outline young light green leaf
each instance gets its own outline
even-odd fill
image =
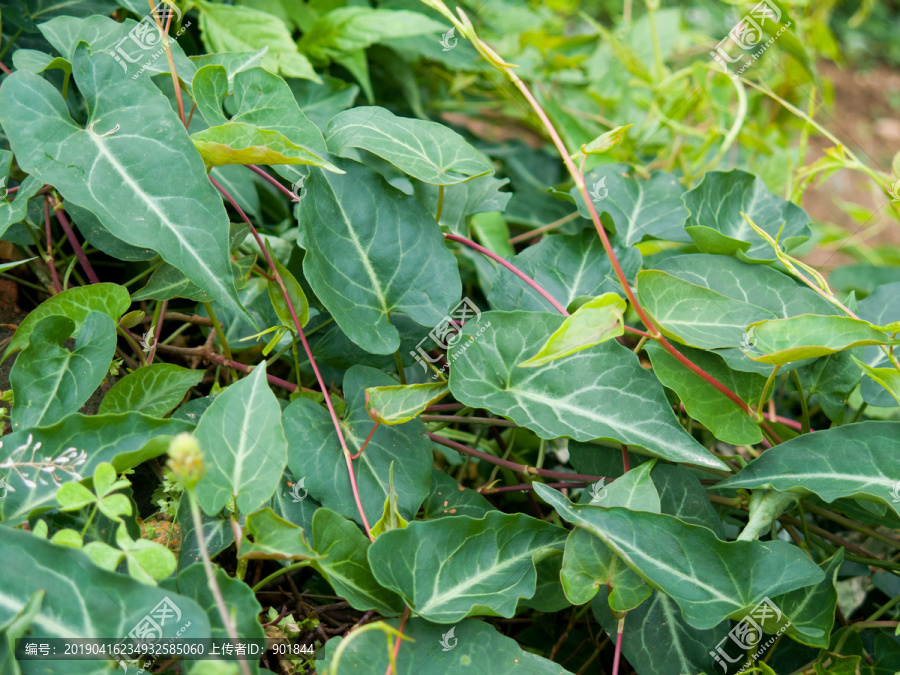
[[[197,385],[203,378],[203,371],[184,368],[173,364],[154,363],[130,373],[115,383],[105,395],[99,407],[99,414],[128,412],[133,411],[156,417],[163,417],[177,406],[190,388]]]
[[[623,315],[627,305],[626,301],[615,293],[606,293],[580,306],[548,339],[534,356],[518,364],[518,368],[535,368],[565,357],[592,346],[603,343],[624,333]]]
[[[335,166],[307,148],[294,144],[278,131],[260,128],[243,122],[230,122],[222,125],[208,128],[191,135],[191,139],[207,167],[236,164],[241,165],[255,164],[274,165],[292,164],[317,166],[333,172],[342,173]]]
[[[176,559],[174,553],[161,544],[145,539],[134,540],[128,535],[127,528],[123,522],[119,527],[116,533],[116,545],[124,552],[128,571],[130,576],[144,583],[155,585],[155,580],[165,578],[171,575],[176,569]]]
[[[449,387],[446,382],[430,382],[421,384],[403,385],[394,385],[379,387],[370,387],[365,390],[365,404],[368,415],[375,422],[389,425],[402,424],[414,419],[428,407],[445,397],[450,391]]]
[[[779,241],[784,251],[789,251],[810,238],[811,232],[808,225],[810,218],[800,207],[770,192],[762,179],[750,173],[735,169],[727,172],[711,171],[706,173],[702,182],[695,188],[684,194],[684,203],[690,212],[684,228],[702,253],[730,255],[745,261],[754,262],[775,261],[776,257],[773,249],[754,232],[741,214],[745,214],[773,238],[780,234]]]
[[[266,378],[266,366],[263,362],[248,376],[231,385],[220,394],[202,416],[194,434],[205,454],[206,474],[196,488],[198,502],[208,515],[215,515],[234,497],[239,511],[246,514],[254,511],[271,498],[287,464],[287,443],[281,421],[281,407],[268,385]]]
[[[18,327],[4,354],[4,359],[28,345],[31,333],[41,320],[50,316],[66,316],[74,322],[76,330],[80,330],[87,316],[94,311],[102,312],[117,322],[131,304],[127,289],[123,286],[111,283],[101,283],[88,286],[78,286],[70,288],[46,300],[28,314]]]
[[[403,529],[409,524],[399,513],[397,506],[397,496],[393,482],[393,462],[389,471],[389,483],[388,496],[385,501],[383,516],[375,523],[371,526],[370,533],[375,539],[384,532],[395,529]]]
[[[802,315],[784,319],[767,320],[751,323],[747,328],[747,340],[751,349],[744,348],[745,354],[757,361],[770,364],[781,365],[791,362],[828,355],[855,347],[867,345],[900,345],[900,340],[873,326],[869,322],[845,316]]]
[[[766,542],[752,541],[722,542],[708,528],[687,524],[673,516],[614,508],[573,504],[560,493],[542,484],[535,483],[536,493],[555,508],[562,518],[600,538],[621,557],[626,564],[678,603],[687,622],[696,628],[710,629],[729,617],[740,618],[764,598],[818,583],[824,578],[823,572],[796,547],[781,541]],[[741,565],[752,565],[753,575],[733,575],[732,570]]]
[[[379,156],[416,179],[436,185],[452,185],[494,172],[491,163],[461,136],[444,125],[433,122],[399,117],[384,108],[361,106],[342,112],[330,121],[326,135],[326,141],[330,150],[336,154],[347,147],[361,148]]]
[[[376,578],[382,585],[397,592],[416,614],[435,623],[454,623],[468,616],[484,614],[509,617],[513,615],[519,598],[530,598],[535,592],[536,573],[533,565],[541,559],[560,551],[567,532],[560,527],[520,514],[506,514],[493,511],[478,520],[464,516],[453,516],[430,521],[411,522],[405,529],[392,530],[381,535],[369,548],[369,560]],[[417,562],[414,568],[407,563],[411,558]],[[478,565],[472,565],[471,560],[478,560]]]
[[[39,76],[21,71],[5,81],[0,93],[0,120],[21,167],[44,182],[55,186],[65,199],[92,211],[109,232],[132,246],[152,248],[217,300],[240,311],[229,262],[227,216],[221,198],[208,179],[201,160],[167,98],[149,78],[122,78],[117,64],[107,53],[93,53],[83,44],[76,48],[73,64],[74,81],[85,98],[89,112],[85,128],[73,121],[57,88]]]
[[[900,457],[896,451],[896,441],[900,432],[900,422],[867,421],[833,428],[799,436],[768,450],[736,474],[717,484],[715,488],[755,488],[764,486],[803,495],[815,494],[828,503],[845,496],[885,504],[900,513]]]
[[[656,377],[640,366],[638,359],[631,351],[612,341],[583,350],[564,360],[533,369],[516,368],[516,364],[533,354],[564,321],[562,316],[541,312],[492,312],[482,313],[479,321],[466,322],[460,338],[450,349],[450,388],[455,398],[463,404],[488,410],[507,417],[547,439],[565,436],[583,441],[604,438],[642,447],[657,457],[719,468],[724,466],[680,427]]]
[[[336,163],[348,173],[341,176],[314,170],[306,184],[307,196],[297,207],[300,245],[306,250],[303,266],[304,274],[316,295],[331,313],[341,330],[354,342],[371,354],[393,354],[400,345],[399,331],[390,321],[391,314],[401,313],[423,326],[433,327],[443,320],[448,309],[461,297],[461,284],[455,257],[445,244],[438,225],[417,200],[388,185],[380,175],[363,165],[345,160]],[[442,280],[438,285],[429,282],[436,278]]]
[[[242,540],[239,552],[240,558],[259,559],[294,560],[298,561],[314,559],[320,557],[307,540],[304,530],[278,516],[269,508],[265,508],[248,515],[245,528],[249,539]]]
[[[900,372],[894,367],[889,367],[879,368],[873,367],[851,356],[854,362],[873,380],[882,386],[897,402],[900,406]]]
[[[29,337],[29,344],[16,359],[8,376],[15,398],[10,418],[13,430],[53,424],[82,406],[105,378],[115,353],[116,341],[116,328],[111,318],[100,312],[90,312],[84,321],[73,349],[68,351],[63,345],[75,329],[75,322],[64,316],[48,316],[35,325]]]

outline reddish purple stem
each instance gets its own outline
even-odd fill
[[[519,269],[495,253],[473,241],[458,235],[444,233],[444,237],[453,241],[461,243],[480,252],[506,268],[512,272],[530,286],[549,302],[555,309],[565,316],[569,316],[568,311],[543,288]]]
[[[77,238],[74,233],[66,216],[60,204],[50,196],[50,203],[61,226],[81,265],[91,284],[99,283],[99,279],[90,264]]]
[[[292,192],[282,185],[279,181],[256,165],[246,165],[246,167],[263,178],[290,199],[295,202],[298,201],[296,196]]]

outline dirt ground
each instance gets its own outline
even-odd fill
[[[858,72],[848,68],[841,69],[829,62],[820,65],[822,76],[833,82],[833,105],[821,108],[815,118],[865,162],[889,174],[893,156],[900,151],[900,73],[883,66],[866,72]],[[888,211],[889,198],[873,186],[871,179],[861,173],[842,170],[820,185],[809,187],[801,204],[814,220],[834,223],[854,233],[853,243],[864,242],[870,245],[889,244],[900,246],[900,224]],[[825,249],[816,251],[804,260],[827,271],[837,265],[853,262],[853,258],[839,251]],[[856,203],[876,213],[872,219],[860,225],[837,206],[840,201]],[[833,143],[820,137],[811,140],[808,161],[818,158]]]

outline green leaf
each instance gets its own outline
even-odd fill
[[[361,456],[353,464],[360,498],[369,523],[373,523],[382,515],[384,502],[388,495],[388,475],[392,461],[396,462],[395,469],[399,513],[407,520],[412,520],[428,493],[432,467],[431,447],[421,421],[413,420],[404,424],[392,426],[381,425],[373,434]],[[289,466],[294,476],[305,479],[309,494],[324,506],[356,521],[361,522],[348,475],[346,461],[331,418],[325,408],[308,399],[297,399],[284,410],[284,423],[289,445]],[[343,388],[347,409],[341,426],[346,443],[352,455],[358,453],[375,425],[365,409],[365,387],[394,385],[396,381],[384,373],[368,367],[354,365],[344,376]]]
[[[125,554],[127,568],[130,576],[144,583],[155,584],[154,580],[166,578],[174,572],[177,566],[174,553],[161,544],[145,539],[133,540],[128,534],[125,524],[119,526],[116,535],[116,543]]]
[[[194,527],[188,498],[182,498],[179,502],[175,520],[180,525],[181,539],[181,545],[178,554],[177,569],[182,570],[194,563],[202,561],[198,534]],[[229,519],[221,516],[209,517],[203,514],[201,509],[201,529],[209,556],[213,558],[221,551],[231,545],[234,540],[234,533]]]
[[[798,436],[768,450],[736,474],[717,484],[715,488],[753,488],[765,486],[777,490],[803,495],[816,494],[827,503],[846,496],[886,504],[899,513],[898,498],[900,491],[900,457],[896,451],[896,440],[900,431],[900,422],[865,421]]]
[[[102,312],[91,312],[84,320],[73,349],[69,351],[63,345],[75,329],[75,322],[65,316],[48,316],[35,325],[29,337],[29,345],[18,356],[8,376],[16,399],[9,419],[13,430],[53,424],[82,406],[105,378],[115,352],[116,342],[116,330],[113,321]]]
[[[337,59],[386,39],[433,33],[445,30],[445,26],[417,12],[401,10],[374,9],[361,6],[337,7],[321,15],[304,34],[299,43],[299,50],[318,62]]]
[[[423,505],[424,518],[428,520],[456,515],[463,515],[481,519],[487,512],[496,508],[478,492],[469,488],[465,488],[450,476],[442,471],[434,469],[432,473],[431,490]]]
[[[405,528],[409,523],[399,514],[397,507],[397,495],[393,483],[393,464],[392,462],[389,473],[389,485],[388,496],[385,501],[383,514],[381,518],[371,526],[370,533],[372,537],[376,538],[386,531]]]
[[[432,623],[419,618],[411,618],[405,625],[403,634],[413,641],[403,643],[396,660],[397,675],[456,675],[471,669],[476,663],[483,673],[516,673],[522,675],[571,675],[569,671],[555,663],[523,649],[515,640],[504,635],[489,623],[471,619],[462,621],[448,630],[446,625]],[[383,675],[389,664],[384,634],[372,631],[356,636],[341,654],[340,671],[360,675]],[[327,642],[316,655],[318,672],[331,673],[334,666],[334,651],[346,638],[336,637]],[[399,626],[399,620],[387,620],[387,624],[395,628]]]
[[[307,540],[304,530],[278,517],[268,508],[247,517],[247,531],[255,541],[242,544],[240,554],[242,558],[268,558],[307,561],[324,576],[338,594],[344,597],[358,610],[376,609],[384,615],[396,615],[402,611],[402,604],[396,594],[380,586],[373,575],[366,556],[370,541],[355,524],[327,508],[320,508],[315,511],[312,523],[313,546]]]
[[[376,578],[382,585],[397,592],[415,613],[425,619],[439,623],[454,623],[466,617],[476,615],[513,616],[518,598],[531,598],[535,591],[536,574],[534,566],[540,559],[559,552],[567,533],[560,527],[520,514],[506,514],[493,511],[478,520],[464,516],[453,516],[425,522],[411,522],[406,528],[385,532],[370,547],[369,560]],[[409,565],[410,559],[416,561],[414,568]]]
[[[706,172],[702,182],[695,188],[684,194],[684,202],[690,213],[684,228],[702,253],[730,255],[749,262],[775,261],[776,257],[772,248],[753,231],[741,214],[745,214],[763,230],[774,238],[780,234],[778,240],[784,251],[789,251],[810,238],[811,232],[808,226],[810,219],[803,209],[771,193],[761,179],[750,173],[735,169],[727,172],[717,171]]]
[[[488,174],[465,182],[443,187],[443,203],[439,223],[451,233],[465,236],[469,235],[467,220],[480,239],[486,229],[473,219],[467,218],[474,214],[504,211],[512,196],[512,192],[501,192],[500,189],[509,183],[509,178],[499,179]],[[430,213],[437,213],[440,186],[416,181],[414,185],[415,194]],[[505,245],[509,250],[505,255],[512,255],[511,245],[507,241]],[[502,227],[508,241],[509,235],[504,221]],[[495,239],[499,239],[501,234],[494,232]]]
[[[21,675],[21,668],[18,661],[15,657],[15,641],[24,637],[39,611],[45,596],[45,591],[37,589],[17,614],[13,614],[6,622],[0,622],[0,670],[11,675]]]
[[[138,369],[116,382],[106,394],[98,409],[100,414],[134,411],[157,417],[163,417],[177,407],[189,389],[199,384],[204,374],[202,370],[192,370],[171,364],[156,363]]]
[[[592,299],[579,307],[572,315],[567,317],[563,323],[548,339],[534,356],[518,364],[519,368],[535,368],[565,357],[587,348],[597,345],[624,334],[623,315],[627,305],[624,299],[614,293],[606,293],[601,296]]]
[[[266,379],[266,366],[264,361],[255,368],[251,374],[226,388],[213,402],[200,419],[194,435],[205,455],[206,474],[197,486],[196,493],[201,507],[207,515],[214,515],[223,509],[231,498],[235,498],[237,509],[243,513],[251,513],[271,498],[287,464],[287,443],[281,421],[281,407],[271,390]]]
[[[599,539],[586,530],[576,528],[569,533],[564,553],[560,577],[566,596],[573,604],[580,605],[590,600],[602,585],[608,586],[610,607],[617,611],[628,611],[635,608],[650,596],[652,588]],[[660,502],[658,493],[649,474],[656,461],[644,463],[617,479],[609,487],[602,487],[601,480],[584,493],[582,503],[601,504],[605,507],[617,507],[660,513]],[[585,497],[591,497],[589,502],[584,501]]]
[[[124,637],[147,615],[163,602],[167,604],[168,620],[159,626],[163,637],[174,637],[177,631],[181,638],[204,638],[209,636],[210,625],[204,611],[192,600],[137,581],[126,576],[100,569],[82,552],[54,545],[27,532],[0,526],[0,567],[18,582],[4,586],[0,608],[0,625],[4,624],[23,610],[36,592],[45,591],[43,602],[32,620],[31,638],[97,638]],[[40,575],[33,573],[37,569],[42,570]],[[60,567],[59,560],[67,563]]]
[[[8,487],[6,498],[0,501],[0,521],[13,526],[29,516],[54,507],[57,488],[65,480],[80,480],[89,475],[100,462],[110,462],[119,473],[166,452],[167,444],[155,444],[152,440],[165,441],[168,436],[192,429],[192,424],[179,420],[163,420],[134,412],[126,414],[87,416],[75,413],[50,426],[34,428],[9,434],[0,441],[0,471]],[[58,467],[52,472],[39,471],[52,465]],[[69,458],[66,462],[54,462],[64,456]]]
[[[854,362],[873,380],[884,388],[897,402],[900,406],[900,372],[894,367],[876,368],[872,367],[852,356]]]
[[[84,45],[77,47],[73,62],[74,81],[85,97],[89,113],[85,129],[73,121],[57,89],[37,75],[19,72],[5,80],[0,95],[0,121],[22,168],[46,183],[54,185],[64,198],[93,212],[109,232],[129,244],[153,249],[221,303],[239,309],[228,253],[228,219],[221,199],[207,177],[202,162],[166,97],[147,77],[132,81],[114,74],[119,67],[108,54],[91,53]]]
[[[80,286],[71,288],[46,300],[28,314],[18,327],[4,354],[4,359],[28,345],[32,331],[42,319],[52,316],[66,316],[75,323],[76,330],[80,330],[89,314],[94,311],[103,312],[116,322],[123,315],[130,305],[129,292],[122,286],[111,283],[101,283],[88,286]]]
[[[728,617],[741,618],[764,598],[818,583],[825,577],[821,570],[795,546],[781,541],[766,542],[750,541],[722,542],[708,528],[687,524],[672,516],[615,508],[573,504],[557,491],[538,483],[534,487],[538,495],[553,506],[562,518],[600,538],[636,572],[675,601],[681,609],[685,620],[697,629],[710,629]],[[734,575],[733,570],[746,566],[753,568],[753,575]]]
[[[0,236],[2,236],[10,226],[25,219],[28,208],[28,201],[35,196],[42,186],[42,182],[34,176],[26,176],[15,195],[14,201],[10,201],[7,192],[7,177],[10,171],[12,156],[11,152],[4,150],[0,150]]]
[[[227,607],[232,614],[232,620],[239,636],[244,640],[265,640],[265,631],[256,616],[263,611],[253,592],[246,583],[230,576],[220,567],[214,565],[216,582]],[[175,578],[163,580],[159,586],[169,589],[195,601],[205,610],[211,627],[211,637],[216,638],[229,638],[228,632],[222,621],[214,596],[210,590],[208,578],[202,563],[196,563],[184,569]],[[248,659],[247,663],[252,673],[260,672],[257,662]]]
[[[844,549],[840,548],[836,553],[819,565],[826,577],[819,584],[796,590],[773,598],[772,602],[790,619],[791,624],[784,633],[802,644],[822,648],[828,648],[829,639],[835,620],[835,610],[837,606],[838,594],[835,586],[839,569],[844,561]]]
[[[301,326],[305,326],[309,320],[309,304],[302,287],[291,272],[278,261],[273,255],[272,260],[287,292],[294,310]],[[280,286],[276,280],[268,280],[268,293],[274,309],[283,326],[292,331],[296,331],[296,327],[289,307]]]
[[[657,239],[681,242],[690,242],[683,229],[688,213],[681,199],[683,189],[674,175],[664,172],[652,172],[649,178],[641,178],[628,164],[607,164],[593,169],[586,174],[585,183],[598,214],[605,211],[612,220],[612,230],[628,247],[648,239]],[[591,218],[578,189],[573,187],[570,192],[583,218]],[[599,238],[591,226],[592,237]]]
[[[619,292],[621,288],[599,238],[593,230],[584,230],[580,234],[570,235],[553,234],[545,237],[537,244],[526,248],[511,260],[516,267],[533,279],[564,307],[580,296],[595,296],[611,292]],[[556,311],[549,302],[507,269],[498,267],[491,278],[487,297],[492,308],[504,310]],[[613,239],[614,250],[627,278],[632,279],[641,267],[641,256],[635,248],[625,248]]]
[[[389,321],[392,313],[402,313],[423,326],[433,327],[443,319],[448,308],[460,298],[461,286],[455,257],[445,245],[438,225],[415,199],[388,185],[380,175],[362,165],[344,159],[337,164],[348,172],[341,176],[315,170],[306,184],[307,195],[297,208],[300,244],[306,251],[303,264],[304,274],[316,295],[331,313],[341,330],[354,342],[370,353],[389,354],[396,352],[400,344],[398,329]],[[429,283],[440,278],[440,284]]]
[[[581,153],[589,155],[592,154],[602,154],[607,152],[617,146],[625,138],[628,128],[635,126],[632,124],[620,126],[602,134],[591,141],[587,144],[581,146]]]
[[[379,584],[367,557],[371,544],[356,524],[328,508],[319,508],[313,517],[312,530],[315,547],[321,558],[313,561],[312,565],[321,572],[339,595],[347,599],[353,607],[359,610],[374,609],[386,616],[401,614],[404,605],[396,594]]]
[[[360,148],[381,157],[414,178],[435,185],[452,185],[494,172],[491,163],[461,136],[444,125],[433,122],[399,117],[384,108],[363,105],[341,113],[330,121],[326,135],[326,141],[330,150],[336,154],[348,147]]]
[[[844,316],[801,315],[786,319],[766,320],[749,324],[747,331],[747,341],[751,348],[744,350],[750,358],[760,362],[778,365],[800,360],[828,355],[850,348],[867,345],[900,345],[900,339],[893,339],[885,332],[874,327],[866,321]]]
[[[278,131],[263,129],[250,124],[239,122],[231,122],[223,125],[212,127],[192,134],[191,138],[196,148],[203,158],[207,167],[236,164],[242,165],[253,164],[275,165],[288,164],[317,166],[333,171],[340,172],[331,163],[306,148],[294,144]]]
[[[535,353],[564,321],[562,316],[539,312],[484,312],[478,322],[468,321],[463,328],[460,339],[451,348],[448,361],[452,363],[449,386],[455,398],[463,404],[505,416],[547,439],[565,436],[578,440],[609,439],[641,447],[661,458],[719,468],[724,465],[690,437],[679,424],[656,378],[641,366],[638,359],[631,351],[612,341],[583,350],[563,360],[533,369],[521,369],[515,365]]]
[[[877,286],[869,296],[860,301],[857,314],[862,318],[869,321],[874,325],[885,325],[900,318],[900,281]],[[868,374],[863,377],[860,392],[865,402],[872,406],[887,407],[894,405],[894,401],[889,393],[883,389],[881,384],[875,381]],[[887,356],[880,347],[871,346],[864,349],[864,360],[871,368],[894,368]],[[872,272],[866,278],[871,278],[876,275]]]
[[[390,425],[403,424],[417,417],[428,407],[445,397],[450,391],[446,381],[418,384],[382,386],[384,387],[370,387],[365,390],[365,404],[368,415],[375,422]]]
[[[120,22],[105,16],[92,16],[84,18],[61,16],[40,25],[39,30],[51,45],[69,62],[74,61],[78,43],[82,41],[87,43],[92,51],[108,53],[116,57],[118,65],[129,78],[137,77],[138,73],[145,74],[147,78],[157,74],[170,73],[168,58],[152,58],[164,49],[161,35],[152,18],[142,21],[142,27],[150,23],[151,29],[142,34],[135,30],[139,23],[129,17]],[[169,44],[178,78],[189,86],[196,69],[175,39]],[[173,38],[176,32],[173,26],[172,33]],[[148,7],[143,8],[146,15]]]
[[[686,345],[707,349],[734,347],[741,344],[747,325],[757,321],[776,318],[769,310],[721,294],[713,290],[684,280],[665,272],[654,270],[643,270],[638,275],[638,300],[651,316],[665,335]]]
[[[239,552],[241,558],[252,559],[300,560],[309,560],[321,557],[307,541],[304,530],[278,516],[268,507],[247,516],[245,530],[249,538],[242,541]]]
[[[689,415],[708,428],[719,440],[737,445],[752,445],[762,441],[762,433],[758,425],[723,394],[682,364],[656,342],[648,342],[645,347],[653,366],[653,371],[664,386],[676,392]],[[767,379],[758,374],[737,371],[730,368],[715,353],[676,346],[688,359],[721,382],[748,404],[757,405]]]
[[[194,4],[200,11],[200,21],[201,39],[209,52],[252,52],[264,48],[268,49],[262,60],[263,68],[290,77],[320,81],[308,59],[299,52],[288,28],[281,20],[271,14],[241,5],[228,5],[201,1]]]

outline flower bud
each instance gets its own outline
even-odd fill
[[[185,489],[192,490],[202,477],[205,471],[203,453],[198,443],[191,433],[183,432],[175,436],[171,441],[168,452],[169,458],[167,466],[172,472],[175,480],[183,485]]]

